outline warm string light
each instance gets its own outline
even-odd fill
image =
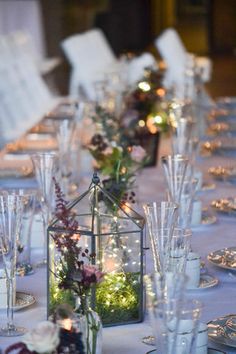
[[[149,83],[145,81],[141,81],[143,82],[139,82],[138,85],[139,89],[143,91],[143,92],[147,92],[151,90],[151,87]]]

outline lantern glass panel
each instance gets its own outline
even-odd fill
[[[87,248],[91,252],[96,254],[94,262],[99,269],[105,273],[103,281],[97,285],[91,297],[91,307],[97,311],[101,318],[102,322],[105,326],[139,322],[143,319],[143,235],[144,219],[127,205],[118,205],[111,195],[104,193],[99,184],[92,184],[87,191],[68,206],[78,222],[78,229],[72,233],[64,228],[60,220],[55,219],[48,229],[48,237],[49,241],[48,254],[49,269],[48,274],[48,303],[49,315],[54,311],[56,306],[61,303],[68,303],[72,305],[74,300],[74,295],[72,289],[62,290],[58,288],[58,274],[60,271],[60,265],[61,253],[56,249],[54,241],[55,236],[66,237],[78,237],[78,247]]]

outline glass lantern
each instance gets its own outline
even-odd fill
[[[139,322],[143,320],[143,231],[145,222],[144,218],[132,209],[128,203],[118,203],[113,196],[109,193],[101,186],[99,178],[95,172],[88,190],[68,205],[67,209],[74,214],[78,225],[77,229],[73,231],[73,237],[78,237],[78,246],[87,249],[96,256],[93,260],[94,264],[103,272],[105,273],[103,281],[93,289],[90,298],[90,306],[99,314],[104,326],[108,326]],[[55,234],[60,234],[64,237],[72,237],[71,230],[68,230],[64,227],[59,219],[54,219],[48,229],[48,315],[51,316],[53,308],[63,302],[66,303],[70,301],[70,291],[65,292],[57,287],[57,275],[60,270],[58,266],[61,255],[55,246]],[[69,296],[65,296],[66,292]]]

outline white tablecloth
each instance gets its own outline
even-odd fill
[[[192,245],[193,250],[199,253],[203,261],[205,261],[209,274],[213,275],[219,279],[219,284],[215,287],[203,290],[188,291],[189,296],[198,299],[203,302],[204,306],[202,316],[202,321],[207,322],[215,318],[232,313],[236,313],[236,272],[234,276],[230,275],[229,271],[218,268],[210,264],[207,260],[207,256],[211,251],[220,249],[229,246],[236,246],[236,218],[232,217],[219,217],[216,224],[205,226],[197,227],[193,229]],[[146,315],[144,323],[106,328],[103,330],[103,354],[143,354],[153,348],[141,343],[142,337],[151,334],[147,316]],[[36,298],[36,303],[32,306],[15,314],[16,323],[21,324],[29,328],[34,327],[37,322],[46,319],[46,273],[45,269],[38,269],[34,275],[17,279],[17,290],[32,293]],[[148,168],[144,170],[138,178],[139,194],[139,203],[155,200],[161,200],[164,196],[164,181],[163,172],[159,163],[158,168]],[[203,202],[203,206],[208,206],[213,199],[223,197],[232,196],[236,194],[235,186],[228,184],[218,182],[214,190],[201,192],[199,196]],[[233,163],[233,159],[217,156],[208,158],[199,158],[197,162],[199,167],[204,173],[204,182],[211,182],[206,170],[211,166],[222,165]],[[0,347],[4,348],[11,343],[15,342],[21,338],[0,338]],[[236,349],[226,347],[222,347],[209,341],[209,347],[220,348],[228,353],[236,353]],[[147,250],[147,270],[151,271],[151,253]],[[165,141],[161,148],[161,155],[165,154],[168,150],[168,146]],[[5,313],[0,311],[0,325],[5,321]],[[0,181],[0,187],[6,185],[6,182]]]

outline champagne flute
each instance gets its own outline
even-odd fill
[[[57,154],[50,152],[44,153],[37,153],[32,155],[31,157],[35,172],[36,178],[38,183],[40,195],[40,202],[42,214],[44,235],[43,248],[43,263],[46,263],[46,258],[47,236],[47,227],[50,219],[52,208],[52,200],[53,182],[53,178],[56,172],[56,168]]]
[[[0,237],[0,244],[3,261],[3,264],[6,276],[7,292],[7,322],[6,326],[0,329],[0,336],[9,336],[7,337],[23,335],[26,331],[25,327],[15,326],[13,319],[14,293],[14,286],[16,267],[17,246],[19,238],[23,206],[23,197],[15,193],[10,194],[9,192],[3,191],[0,195],[0,224],[1,228]]]

